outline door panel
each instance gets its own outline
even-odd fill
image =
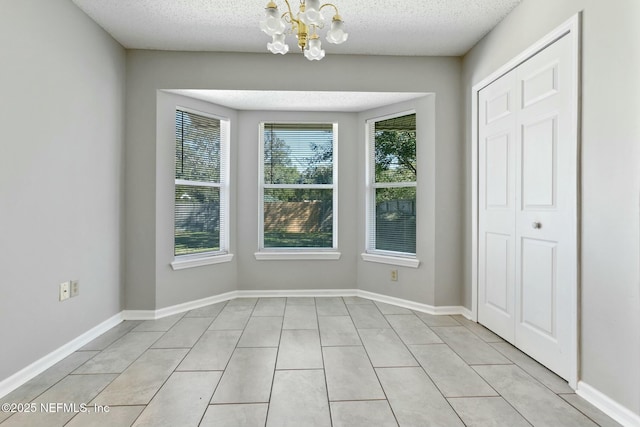
[[[509,133],[498,135],[487,139],[486,144],[486,184],[485,188],[486,196],[486,208],[508,208],[510,196],[509,193],[510,189],[509,174],[510,170],[509,159],[510,155],[509,144]]]
[[[573,291],[577,284],[577,140],[572,128],[572,61],[570,39],[564,36],[483,89],[479,93],[478,160],[478,321],[521,349],[562,377],[569,378],[572,317],[577,300]]]
[[[557,261],[556,242],[525,238],[522,242],[521,297],[521,316],[519,320],[523,326],[526,326],[546,336],[551,339],[556,340],[556,324],[555,309],[557,304],[556,297],[556,269]]]
[[[513,101],[511,101],[512,94],[510,90],[500,92],[491,99],[485,101],[486,107],[485,124],[489,124],[495,121],[507,116],[512,112],[511,105]]]
[[[478,311],[483,323],[510,342],[514,343],[515,319],[514,295],[516,241],[515,236],[515,161],[516,149],[515,145],[517,124],[514,113],[517,103],[515,85],[515,74],[511,74],[482,91],[479,98],[480,106],[479,111],[481,120],[479,150],[480,161],[479,172],[479,244],[484,250],[479,251],[479,297]]]
[[[494,233],[486,233],[486,289],[484,303],[496,310],[502,311],[505,316],[510,317],[509,311],[512,306],[509,300],[512,295],[510,287],[510,280],[512,268],[511,263],[512,260],[510,255],[514,248],[510,248],[511,236]]]
[[[531,101],[522,103],[523,107],[516,113],[521,139],[517,145],[516,182],[522,192],[516,215],[516,235],[519,243],[516,248],[516,312],[516,345],[565,379],[569,376],[572,315],[571,307],[577,304],[570,290],[576,287],[577,273],[577,142],[571,129],[571,48],[569,38],[563,37],[518,67],[518,79],[523,99],[530,96]]]
[[[533,123],[523,125],[521,142],[522,150],[522,205],[524,209],[543,208],[551,208],[555,207],[557,158],[556,153],[557,131],[557,114]]]
[[[538,68],[532,67],[531,73],[522,77],[522,108],[526,108],[539,101],[543,100],[548,97],[553,95],[558,92],[558,61],[550,63]]]

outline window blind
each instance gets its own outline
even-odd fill
[[[401,255],[416,255],[416,185],[417,173],[416,150],[416,114],[410,114],[368,123],[369,161],[370,166],[368,220],[368,251],[392,252]]]
[[[264,183],[269,184],[331,184],[333,176],[333,124],[283,124],[269,123],[264,125]]]
[[[175,256],[221,251],[221,232],[224,228],[225,218],[223,205],[224,197],[221,178],[226,176],[225,162],[221,161],[222,155],[223,127],[220,120],[186,111],[176,110],[175,125],[176,134],[175,157],[175,185],[174,252]]]
[[[220,182],[220,151],[221,131],[220,120],[184,111],[176,110],[176,155],[175,161],[176,179],[182,179],[191,181]]]
[[[263,174],[262,193],[262,248],[334,248],[334,198],[335,194],[334,181],[334,124],[284,123],[264,123],[262,132],[263,156],[262,170]]]

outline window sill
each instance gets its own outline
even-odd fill
[[[417,258],[400,257],[383,255],[367,253],[362,253],[361,256],[364,261],[371,262],[387,264],[412,268],[418,268],[420,262]]]
[[[302,252],[290,251],[265,251],[263,252],[258,252],[254,253],[256,260],[264,261],[273,260],[339,260],[342,253],[334,251],[322,251],[310,252],[306,251]]]
[[[177,258],[170,264],[173,270],[179,270],[196,267],[215,264],[223,263],[232,261],[233,257],[233,254],[222,254],[220,255],[207,256],[197,257],[190,257],[186,256]]]

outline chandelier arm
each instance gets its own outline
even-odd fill
[[[284,12],[281,16],[282,19],[291,24],[293,24],[293,21],[290,12]]]
[[[339,15],[338,7],[331,3],[328,3],[324,4],[318,9],[321,10],[326,7],[333,7],[336,15]]]
[[[299,24],[300,22],[296,17],[295,19],[292,11],[291,6],[288,0],[284,0],[287,6],[288,10],[288,14],[291,20],[291,23],[296,22],[294,23]],[[283,15],[283,18],[287,13],[286,11]]]

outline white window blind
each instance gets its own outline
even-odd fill
[[[336,124],[310,123],[262,123],[261,128],[261,147],[262,151],[261,168],[261,226],[260,249],[330,249],[336,247],[335,207],[336,193],[336,173],[334,151],[335,146]]]
[[[368,175],[367,238],[367,252],[399,256],[416,256],[416,181],[417,173],[416,150],[416,115],[414,113],[378,120],[368,120]]]
[[[175,118],[176,143],[175,150],[175,209],[174,232],[174,256],[222,252],[226,252],[227,192],[226,188],[227,174],[227,147],[228,129],[227,122],[219,119],[178,109]]]

